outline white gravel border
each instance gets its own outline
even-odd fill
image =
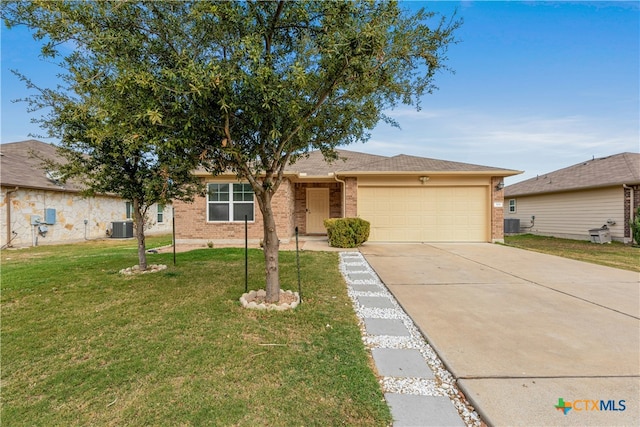
[[[382,377],[380,383],[384,392],[428,396],[445,396],[449,397],[466,425],[470,427],[481,427],[482,423],[477,413],[463,397],[456,385],[455,380],[451,373],[447,371],[438,356],[419,331],[411,319],[404,311],[382,282],[361,253],[357,252],[340,252],[340,270],[348,286],[348,294],[351,299],[357,316],[358,316],[364,344],[370,350],[374,348],[418,349],[434,374],[435,379]],[[401,320],[410,332],[410,336],[392,336],[368,335],[364,326],[364,318],[396,319]],[[395,308],[368,308],[360,305],[357,298],[361,296],[389,298]],[[351,280],[348,275],[354,273],[368,273],[376,279],[370,280]],[[355,291],[351,285],[375,285],[378,289],[372,292]],[[359,267],[355,272],[353,267]],[[348,271],[347,266],[351,267]]]

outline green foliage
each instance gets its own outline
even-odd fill
[[[381,120],[397,127],[397,123],[383,112],[400,104],[420,106],[421,97],[435,90],[433,80],[436,73],[445,69],[446,51],[460,22],[421,10],[414,12],[402,11],[396,1],[298,1],[88,2],[36,0],[2,3],[2,16],[8,26],[24,24],[35,30],[34,36],[44,41],[43,56],[58,58],[62,54],[66,88],[43,89],[29,100],[33,109],[49,107],[52,113],[41,123],[63,141],[73,165],[66,173],[84,173],[94,190],[114,192],[147,207],[159,197],[188,197],[196,187],[188,173],[198,164],[215,173],[228,169],[251,183],[263,215],[265,230],[273,230],[265,239],[265,258],[273,263],[266,268],[269,289],[277,270],[277,238],[270,200],[282,181],[285,167],[316,148],[329,159],[337,158],[335,147],[368,140],[368,132]],[[70,44],[76,48],[70,53],[62,49]]]
[[[636,245],[640,245],[640,207],[638,207],[636,211],[636,213],[633,220],[630,225],[632,230],[632,235]]]
[[[368,240],[370,231],[370,223],[360,218],[334,218],[334,219],[325,219],[324,224],[327,230],[327,233],[330,246],[342,248],[352,248],[357,247]]]
[[[34,30],[34,37],[43,40],[43,56],[62,59],[66,88],[40,90],[38,96],[31,98],[32,108],[53,107],[52,112],[42,124],[77,151],[93,156],[94,150],[111,151],[114,159],[100,158],[100,164],[115,162],[122,152],[130,161],[119,166],[122,171],[160,162],[183,171],[183,159],[196,157],[214,171],[230,168],[253,183],[255,192],[277,189],[285,164],[313,149],[320,149],[330,157],[335,156],[334,147],[368,139],[367,131],[381,120],[396,124],[382,112],[401,103],[419,106],[421,95],[434,91],[433,77],[438,70],[445,69],[446,49],[460,23],[422,10],[411,13],[401,10],[395,1],[267,2],[85,2],[40,0],[25,2],[2,2],[2,16],[8,26],[26,25]],[[71,44],[76,48],[70,53],[62,47]]]

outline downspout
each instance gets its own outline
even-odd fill
[[[6,219],[6,230],[7,234],[6,243],[5,247],[11,247],[11,240],[13,239],[12,235],[11,224],[11,194],[18,191],[19,187],[17,186],[12,190],[7,189],[6,194],[6,202],[7,206]]]
[[[338,182],[342,183],[342,210],[341,208],[342,214],[342,218],[345,218],[346,206],[346,183],[344,180],[340,180],[337,176],[336,172],[333,172],[334,179]]]

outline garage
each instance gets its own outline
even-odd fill
[[[358,216],[372,223],[369,241],[390,242],[490,242],[490,213],[489,190],[487,186],[403,187],[373,186],[371,187],[359,187],[357,196]]]

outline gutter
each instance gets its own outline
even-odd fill
[[[342,183],[342,209],[341,215],[342,213],[342,218],[345,218],[346,210],[346,182],[343,180],[339,179],[336,172],[332,172],[331,175],[333,175],[334,179],[338,182]]]
[[[352,176],[384,175],[389,176],[412,176],[419,175],[442,176],[457,176],[461,175],[468,176],[492,176],[509,177],[523,173],[523,171],[510,170],[472,171],[469,170],[465,171],[457,171],[453,170],[445,171],[432,171],[410,170],[405,171],[341,171],[342,174]]]

